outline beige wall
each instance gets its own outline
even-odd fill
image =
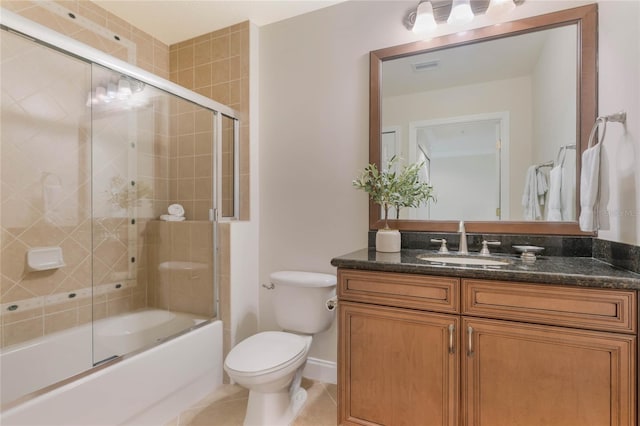
[[[602,148],[601,167],[601,213],[600,217],[601,229],[598,235],[602,239],[640,245],[640,82],[638,78],[640,74],[640,1],[604,1],[599,4],[599,114],[606,115],[621,111],[627,111],[627,120],[626,127],[614,122],[608,125],[605,143]]]
[[[260,282],[266,282],[270,272],[284,268],[328,272],[335,272],[329,262],[332,257],[365,247],[367,243],[368,215],[367,196],[351,188],[351,180],[368,162],[368,55],[370,51],[420,39],[402,25],[403,17],[417,2],[393,1],[350,1],[315,12],[263,27],[260,36]],[[605,178],[602,189],[610,211],[618,211],[616,219],[611,221],[611,229],[600,233],[603,238],[640,244],[639,214],[640,192],[638,167],[640,151],[639,127],[638,94],[638,2],[604,1],[600,9],[600,110],[604,113],[625,109],[630,113],[626,135],[621,127],[609,125],[605,147]],[[509,19],[535,15],[585,4],[581,2],[549,1],[526,1]],[[311,356],[334,361],[336,354],[336,335],[331,331],[314,340]],[[260,324],[263,329],[277,329],[267,290],[260,290]],[[481,16],[469,28],[492,24]],[[435,36],[453,31],[445,24]]]

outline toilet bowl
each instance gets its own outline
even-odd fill
[[[236,383],[249,389],[249,398],[244,422],[245,426],[284,426],[292,423],[306,400],[306,392],[300,385],[302,374],[312,340],[312,334],[328,329],[333,319],[334,312],[328,312],[325,306],[327,300],[335,295],[336,278],[332,275],[294,271],[282,271],[270,275],[275,292],[273,301],[277,311],[277,322],[288,331],[265,331],[249,337],[238,344],[230,351],[225,360],[224,367],[230,378]],[[309,310],[301,316],[300,305]]]
[[[300,387],[301,375],[312,340],[312,336],[299,336],[291,333],[267,331],[252,336],[238,344],[229,354],[225,361],[225,370],[236,383],[250,390],[244,425],[287,425],[291,423],[306,400],[306,391]]]

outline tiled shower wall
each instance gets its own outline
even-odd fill
[[[182,71],[183,79],[178,83],[230,106],[241,113],[240,146],[240,219],[247,219],[249,210],[248,113],[248,23],[241,24],[194,39],[171,47],[171,70],[169,47],[94,4],[84,0],[40,2],[3,0],[2,6],[34,21],[163,77],[177,81],[177,55],[182,47],[194,46],[191,73]],[[155,252],[150,247],[164,235],[177,234],[170,228],[191,227],[184,235],[193,252],[206,243],[198,236],[211,234],[208,229],[194,229],[212,224],[163,224],[153,220],[172,202],[183,202],[192,219],[205,219],[204,205],[210,202],[204,194],[210,194],[210,170],[201,174],[196,164],[208,161],[210,146],[205,143],[210,129],[202,127],[202,119],[193,115],[193,155],[189,154],[190,144],[189,132],[178,133],[172,140],[168,127],[156,126],[151,135],[138,135],[138,177],[141,185],[152,188],[151,205],[136,222],[137,272],[135,284],[112,294],[97,296],[94,315],[98,318],[109,313],[119,313],[145,306],[180,306],[181,310],[205,314],[212,309],[185,305],[185,298],[180,296],[173,302],[166,298],[158,276],[158,261],[177,258],[171,254]],[[56,291],[74,290],[91,281],[90,246],[91,224],[89,220],[71,228],[42,226],[42,217],[37,217],[22,230],[2,228],[2,278],[0,290],[1,303],[6,304],[36,295],[57,295]],[[0,345],[9,345],[91,320],[91,306],[89,299],[79,299],[32,310],[3,315],[0,330]],[[24,255],[29,246],[61,244],[65,255],[66,271],[75,271],[62,277],[45,274],[47,286],[39,286],[37,293],[25,287],[31,278],[24,268]],[[94,223],[96,241],[103,239],[102,254],[114,261],[115,271],[124,272],[124,265],[117,266],[124,258],[126,220],[110,218]],[[220,259],[220,315],[225,321],[225,347],[229,348],[229,231],[228,224],[221,224],[219,233]],[[180,114],[191,113],[180,107],[155,105],[156,122],[178,126]],[[3,181],[2,199],[3,207],[2,217],[24,210],[14,210],[16,198]],[[82,211],[87,212],[89,195],[86,180],[68,191],[77,192]],[[194,176],[180,176],[180,159],[191,156]],[[105,283],[115,276],[98,262],[95,271]],[[98,27],[120,37],[120,43],[101,32],[94,31]],[[145,173],[149,165],[161,173]],[[68,156],[69,150],[55,153],[62,157]],[[86,145],[87,133],[78,136]],[[34,241],[28,240],[27,235],[38,235]],[[199,285],[191,283],[196,295]],[[75,22],[67,13],[77,16]],[[223,149],[225,154],[231,151],[228,147]],[[70,286],[64,287],[65,277]],[[191,190],[194,198],[187,198]]]
[[[170,80],[216,101],[229,106],[240,114],[239,144],[239,211],[236,215],[242,220],[249,220],[249,59],[249,21],[242,23],[175,44],[170,46]],[[233,154],[230,138],[223,138],[223,163],[226,164],[225,170],[232,170]],[[222,184],[228,194],[233,183],[229,174],[223,178]]]
[[[64,114],[69,122],[84,116],[80,130],[58,131],[49,123],[44,127],[28,112],[20,122],[11,121],[13,130],[21,135],[21,139],[11,138],[14,144],[3,143],[2,158],[2,253],[1,302],[3,306],[18,305],[15,311],[3,310],[0,331],[0,345],[6,346],[106,316],[124,312],[146,306],[146,267],[144,247],[144,221],[139,221],[134,230],[137,236],[137,280],[126,279],[130,260],[128,249],[130,240],[128,219],[97,215],[92,223],[90,174],[91,154],[89,146],[91,128],[86,110],[61,112],[54,93],[41,92],[29,97],[16,96],[20,88],[12,84],[12,99],[17,107],[29,111],[36,107],[40,115]],[[43,2],[17,1],[3,1],[2,6],[45,26],[166,78],[169,74],[169,47],[88,1]],[[62,246],[66,266],[57,270],[37,272],[29,271],[25,265],[26,251],[35,246]],[[40,180],[42,169],[50,174],[43,175],[55,186],[61,184],[62,201],[53,212],[42,207],[41,182],[34,182],[31,189],[19,183]],[[58,96],[63,99],[75,96],[84,99],[87,93],[80,83],[90,84],[88,72],[85,79],[77,78],[78,85],[68,84]],[[120,284],[121,288],[90,298],[88,290],[92,282],[92,274],[95,285]],[[97,126],[93,129],[95,137],[100,137],[100,131],[109,132],[109,126]],[[101,33],[105,28],[120,37],[121,43]],[[101,164],[108,164],[115,159],[107,156],[101,158]],[[35,151],[25,159],[27,145]],[[52,82],[41,87],[57,87],[59,82]],[[43,83],[47,75],[43,73],[36,79]],[[32,87],[24,87],[25,94]],[[97,255],[92,259],[91,250]]]
[[[1,6],[44,26],[118,58],[142,68],[159,76],[168,79],[169,75],[169,50],[168,46],[120,18],[87,0],[45,1],[47,2],[3,0]],[[104,29],[108,30],[108,37],[98,33]],[[67,13],[72,13],[76,18],[71,18]],[[121,40],[116,40],[113,36],[117,36]]]
[[[239,24],[175,44],[170,46],[170,77],[172,81],[229,106],[240,113],[239,144],[239,211],[237,215],[240,220],[249,220],[249,56],[249,22],[244,22]],[[229,250],[221,249],[230,245],[230,224],[222,222],[218,227],[218,243],[221,248],[218,252],[219,278],[219,315],[223,321],[223,353],[225,357],[232,347],[231,332],[230,267]],[[233,160],[233,152],[229,144],[230,138],[224,137],[226,143],[223,147],[223,162],[226,162],[228,171]],[[231,192],[232,181],[228,177],[221,182],[227,193]],[[228,209],[230,200],[227,199],[224,207]]]

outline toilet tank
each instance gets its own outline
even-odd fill
[[[277,323],[283,330],[309,334],[314,334],[327,330],[331,325],[335,315],[333,311],[329,311],[326,306],[327,300],[335,296],[336,286],[336,276],[328,274],[297,271],[281,271],[270,274],[270,280],[274,287],[273,304]]]

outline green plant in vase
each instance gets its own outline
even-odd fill
[[[399,157],[393,156],[390,160],[386,169],[379,170],[376,164],[371,163],[363,170],[359,177],[352,182],[353,186],[368,193],[371,200],[382,208],[384,220],[384,229],[378,231],[376,238],[376,250],[384,252],[395,252],[400,250],[400,236],[399,231],[390,229],[388,225],[389,213],[390,208],[394,207],[396,211],[396,218],[398,218],[400,209],[404,207],[417,207],[435,198],[432,185],[421,180],[420,171],[426,163],[422,162],[406,165],[399,171],[394,170]]]

